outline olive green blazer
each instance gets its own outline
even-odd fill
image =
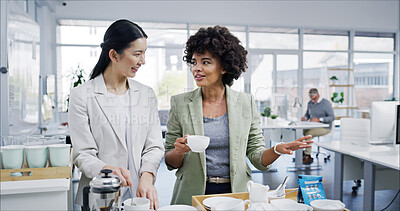
[[[265,150],[264,138],[260,126],[260,120],[252,95],[234,91],[226,85],[226,92],[229,128],[230,168],[231,188],[233,193],[246,191],[246,184],[251,178],[251,170],[247,165],[245,157],[247,156],[252,164],[258,169],[263,171],[267,170],[269,166],[265,167],[261,163],[262,154]],[[193,91],[177,95],[171,98],[171,107],[167,124],[167,129],[165,145],[166,152],[173,150],[176,139],[182,137],[186,134],[195,135],[204,135],[202,105],[202,96],[201,87]],[[184,204],[191,205],[193,195],[204,195],[206,186],[206,164],[205,153],[197,153],[190,151],[184,155],[182,166],[176,170],[176,179],[171,204]],[[169,170],[175,169],[167,164]]]

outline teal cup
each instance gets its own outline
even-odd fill
[[[3,146],[2,149],[2,160],[4,169],[18,169],[22,168],[23,163],[24,159],[24,146],[22,145],[10,145],[8,146]]]
[[[69,165],[70,163],[70,144],[53,144],[48,146],[50,161],[51,165],[54,167],[64,167]]]
[[[46,166],[47,160],[47,146],[41,145],[35,145],[31,146],[27,146],[25,147],[26,157],[29,168],[42,168]]]
[[[2,161],[2,146],[0,149],[0,171],[2,168],[2,164],[3,166]]]

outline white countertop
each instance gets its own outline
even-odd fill
[[[31,193],[35,193],[40,192],[40,193],[47,192],[64,191],[68,191],[70,188],[70,179],[52,179],[34,180],[14,181],[0,182],[0,195],[19,194]]]
[[[275,120],[271,122],[273,123],[271,124],[262,124],[261,127],[263,129],[301,129],[320,128],[324,128],[329,127],[329,124],[326,124],[318,122],[299,121],[296,121],[294,125],[289,125],[290,122],[286,120]]]

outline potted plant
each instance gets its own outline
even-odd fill
[[[270,117],[271,118],[268,118],[269,125],[270,124],[274,124],[274,121],[276,121],[276,118],[279,116],[275,114],[271,114]]]
[[[84,70],[78,65],[76,70],[74,70],[74,71],[70,76],[72,79],[71,89],[80,85],[81,84],[85,83]],[[69,96],[70,96],[69,94],[66,100],[67,106],[67,110],[66,110],[68,113],[69,100]]]
[[[340,98],[339,95],[337,92],[334,92],[332,98],[331,96],[331,100],[332,102],[337,104],[345,102],[344,101],[344,93],[342,92],[340,92]]]
[[[265,107],[263,112],[260,114],[265,117],[269,117],[271,114],[271,109],[268,105],[267,107]]]
[[[275,119],[279,116],[278,115],[274,115],[276,114],[270,116],[272,120],[273,119]]]
[[[332,81],[332,85],[336,84],[335,83],[335,81],[340,80],[335,76],[331,76],[330,79]]]
[[[77,67],[69,77],[73,80],[70,81],[72,81],[71,85],[71,89],[80,85],[81,84],[85,83],[85,81],[84,70],[78,65]],[[66,112],[64,112],[61,114],[65,117],[63,118],[60,117],[60,120],[63,122],[60,124],[64,125],[68,125],[68,123],[66,122],[64,122],[66,118],[67,114],[66,114],[68,111],[70,95],[68,94],[67,98],[65,102],[67,107]]]
[[[269,118],[271,114],[271,109],[268,105],[267,107],[265,107],[263,112],[260,113],[262,117],[262,123],[265,124],[267,123],[268,116]]]

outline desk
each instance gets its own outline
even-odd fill
[[[293,130],[295,134],[295,139],[299,138],[303,136],[302,131],[303,129],[322,128],[329,128],[329,124],[326,124],[318,122],[312,122],[302,121],[298,122],[297,121],[295,125],[289,125],[289,121],[281,120],[276,120],[271,124],[263,125],[262,123],[261,128],[263,129],[264,137],[266,144],[267,148],[271,147],[270,144],[270,140],[265,139],[267,138],[266,131],[269,129],[286,129]],[[295,169],[300,168],[304,168],[302,162],[303,158],[302,157],[302,149],[300,149],[295,152]]]
[[[361,160],[364,162],[364,171],[363,169],[364,183],[363,210],[374,210],[375,179],[375,167],[380,165],[395,170],[400,171],[400,152],[394,148],[386,146],[358,145],[351,143],[345,143],[338,141],[331,141],[327,142],[323,142],[315,143],[316,145],[335,152],[334,171],[334,199],[343,200],[343,165],[344,155],[351,156]]]

